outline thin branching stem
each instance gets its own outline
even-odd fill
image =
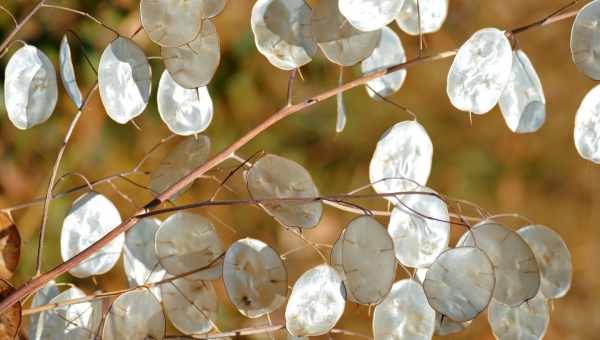
[[[59,10],[63,11],[77,14],[88,18],[108,30],[112,32],[117,36],[120,36],[120,33],[115,29],[111,27],[92,15],[86,12],[67,7],[56,5],[55,5],[44,3],[42,7]]]

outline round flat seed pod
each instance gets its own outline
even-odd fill
[[[200,0],[201,7],[200,10],[203,19],[213,18],[221,13],[224,9],[227,4],[228,0]]]
[[[595,80],[600,80],[600,60],[599,56],[600,32],[600,1],[591,1],[579,11],[575,19],[572,27],[570,45],[572,59],[577,68],[587,76]]]
[[[243,315],[252,318],[260,317],[276,310],[284,303],[287,297],[287,271],[279,255],[270,247],[261,241],[247,238],[235,242],[227,251],[224,261],[223,270],[223,277],[226,290],[230,300]]]
[[[217,296],[213,286],[210,282],[187,280],[184,277],[173,281],[161,284],[161,290],[165,312],[172,324],[180,331],[185,334],[197,334],[209,332],[214,326],[213,321],[217,315],[218,305]]]
[[[447,247],[449,243],[450,229],[448,208],[445,202],[437,196],[416,194],[410,194],[399,198],[391,215],[388,227],[388,231],[394,243],[395,255],[399,262],[408,267],[423,268],[428,268]],[[423,188],[418,191],[435,194],[434,190]]]
[[[566,245],[558,233],[549,228],[542,225],[529,225],[518,230],[517,232],[531,248],[536,258],[541,274],[541,291],[544,296],[549,299],[554,299],[564,297],[571,286],[572,276],[572,264],[571,255]]]
[[[15,52],[9,61],[5,69],[4,98],[6,110],[10,121],[19,129],[27,129],[45,122],[53,114],[58,98],[58,93],[55,69],[48,57],[39,49],[30,45],[26,45]]]
[[[521,50],[513,51],[513,59],[511,75],[510,79],[499,101],[499,106],[506,122],[511,131],[518,133],[529,133],[537,131],[543,124],[545,120],[545,98],[541,82],[531,62],[525,53]]]
[[[90,340],[95,339],[102,320],[102,303],[99,299],[91,302],[86,302],[61,306],[45,312],[40,315],[43,323],[42,327],[38,328],[37,337],[40,339],[49,339]],[[83,298],[87,295],[77,287],[71,287],[50,300],[49,304],[58,303],[75,299]]]
[[[547,329],[550,319],[549,308],[541,292],[533,299],[529,300],[517,307],[511,307],[495,301],[491,301],[488,311],[488,320],[495,338],[499,340],[535,340],[542,339]]]
[[[461,240],[458,246],[468,246],[480,248],[489,258],[494,266],[494,272],[496,280],[493,297],[496,301],[511,306],[516,306],[534,297],[540,289],[540,272],[533,251],[525,241],[515,232],[501,225],[491,221],[483,221],[472,228]]]
[[[309,336],[315,336],[325,334],[331,330],[339,320],[344,312],[345,304],[345,300],[342,294],[342,281],[341,277],[335,269],[327,265],[320,265],[305,272],[295,283],[288,301],[285,312],[286,328],[290,334],[298,337]]]
[[[493,295],[495,280],[494,267],[487,255],[480,249],[472,247],[461,247],[448,250],[442,253],[427,272],[423,285],[424,290],[431,307],[441,314],[458,323],[472,320],[488,306]]]
[[[393,241],[383,225],[370,216],[361,216],[350,222],[341,237],[341,257],[344,274],[344,282],[347,290],[358,303],[370,305],[379,304],[389,292],[394,282],[396,271],[396,266]]]
[[[67,261],[100,239],[122,222],[119,212],[109,199],[102,195],[91,191],[79,197],[73,204],[63,222],[61,233],[61,253],[63,261]],[[124,236],[122,233],[92,256],[83,261],[68,272],[72,275],[79,278],[104,274],[113,268],[120,256],[124,243]]]
[[[345,230],[345,228],[336,241],[331,249],[330,256],[330,264],[338,273],[341,277],[344,282],[345,280],[345,276],[344,269],[342,263],[342,253],[343,237]],[[345,287],[345,283],[343,282],[342,285],[343,294],[347,300],[355,303],[359,303],[352,295],[352,293]]]
[[[61,293],[52,279],[34,295],[31,304],[31,308],[34,308],[46,305],[55,297]],[[44,314],[48,312],[42,312],[40,313],[35,313],[30,315],[29,318],[28,339],[33,340],[43,340],[42,336],[44,333],[44,321],[45,317]]]
[[[410,340],[424,340],[431,339],[433,335],[435,326],[435,311],[431,308],[423,291],[422,285],[413,280],[406,279],[397,282],[394,284],[390,293],[383,302],[375,307],[373,318],[373,334],[375,339],[380,340],[393,340],[397,339]]]
[[[246,174],[247,185],[250,196],[255,200],[268,199],[298,198],[315,197],[319,196],[319,192],[307,170],[297,163],[288,159],[270,154],[258,159]],[[306,203],[290,202],[264,203],[260,205],[282,225],[291,227],[312,228],[319,223],[323,209],[320,201]]]
[[[18,336],[21,325],[22,319],[22,307],[21,302],[17,302],[10,307],[5,311],[0,314],[0,339],[18,339]],[[14,292],[14,288],[6,281],[0,278],[0,299],[4,300],[11,294]]]
[[[101,99],[107,113],[111,119],[120,124],[125,124],[142,113],[147,105],[151,94],[152,80],[151,69],[143,50],[128,38],[119,37],[108,45],[101,56],[98,72],[98,82]]]
[[[405,0],[339,0],[339,10],[352,26],[362,31],[373,31],[384,27],[393,21],[400,11]]]
[[[60,72],[61,79],[68,96],[78,109],[82,104],[82,95],[78,85],[73,64],[72,59],[71,51],[68,39],[67,34],[65,34],[62,39],[59,52]]]
[[[371,182],[375,191],[380,194],[394,193],[412,189],[416,186],[414,181],[421,185],[426,184],[430,174],[433,154],[433,144],[423,126],[415,121],[404,121],[396,124],[385,132],[379,140],[370,163],[369,174]],[[395,197],[385,197],[394,204],[398,202]]]
[[[379,42],[381,34],[381,30],[376,30],[368,32],[361,31],[349,24],[347,20],[339,10],[338,4],[338,0],[321,0],[313,10],[311,21],[314,36],[317,44],[328,60],[342,66],[351,66],[361,61],[369,56],[377,46]]]
[[[455,57],[447,77],[447,93],[453,106],[460,110],[477,114],[484,114],[490,111],[498,102],[510,78],[512,63],[512,50],[508,40],[502,31],[494,28],[485,28],[474,33],[460,48]]]
[[[124,270],[130,287],[136,287],[142,285],[159,281],[164,277],[165,271],[160,264],[155,249],[155,234],[161,224],[160,220],[152,218],[144,218],[137,222],[125,235],[124,254],[123,258],[124,262]],[[160,301],[160,289],[157,287],[151,289]]]
[[[187,89],[182,87],[174,81],[168,71],[164,71],[159,82],[157,94],[157,102],[159,114],[163,121],[172,132],[179,135],[187,136],[196,134],[202,132],[210,125],[213,115],[213,103],[207,88],[203,87],[195,89]]]
[[[251,25],[257,48],[261,54],[265,55],[274,66],[286,70],[296,69],[310,62],[317,48],[312,36],[311,23],[311,9],[304,0],[259,0],[253,5],[251,20]]]
[[[440,336],[445,336],[461,332],[469,326],[473,321],[461,322],[456,322],[441,314],[436,312],[436,322],[434,334]]]
[[[160,163],[159,167],[150,174],[150,188],[155,193],[162,193],[182,178],[207,161],[210,151],[210,140],[207,136],[202,135],[198,136],[191,136],[186,138],[178,144]],[[172,197],[172,200],[176,199],[179,195],[190,187],[187,187]]]
[[[135,339],[142,340],[147,339],[160,340],[164,338],[165,330],[166,326],[165,319],[160,302],[156,298],[149,290],[144,289],[139,291],[133,291],[120,295],[112,304],[108,312],[104,321],[102,333],[102,339],[108,340],[119,339]]]
[[[160,46],[181,46],[191,41],[197,36],[201,29],[202,23],[202,18],[203,0],[189,0],[183,1],[161,0],[140,0],[140,16],[141,22],[150,39]]]
[[[449,0],[436,0],[418,1],[418,8],[417,5],[417,0],[405,0],[399,15],[396,17],[396,22],[401,29],[406,33],[410,35],[429,34],[439,30],[447,17]],[[420,22],[420,31],[419,28],[419,20]]]
[[[200,215],[183,212],[177,212],[164,220],[155,235],[155,241],[156,253],[160,263],[167,272],[172,275],[179,275],[197,270],[206,267],[218,259],[224,251],[221,241],[214,227],[210,221]],[[200,271],[185,277],[191,280],[205,280],[213,277],[206,277],[204,271]]]
[[[165,67],[175,81],[181,86],[188,89],[192,89],[205,86],[209,83],[215,73],[220,61],[220,51],[219,38],[213,23],[207,19],[202,21],[201,29],[198,35],[191,42],[179,47],[162,47],[161,53]]]
[[[361,70],[364,75],[406,62],[406,55],[401,41],[394,31],[387,27],[381,29],[381,35],[378,46],[373,50],[372,54],[361,62]],[[374,99],[380,99],[373,91],[382,96],[387,96],[391,95],[399,90],[405,81],[407,72],[406,70],[399,70],[368,82],[366,88],[370,97]]]
[[[21,237],[17,227],[13,222],[9,215],[0,212],[0,279],[8,280],[12,278],[19,264],[21,255]]]
[[[580,105],[575,117],[574,138],[576,148],[581,157],[600,165],[600,85],[597,85],[590,91],[586,95]]]

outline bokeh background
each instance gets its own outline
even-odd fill
[[[535,29],[517,36],[521,47],[529,56],[541,77],[547,100],[547,121],[539,132],[527,135],[515,135],[507,128],[497,108],[485,115],[472,117],[451,107],[445,92],[446,76],[452,59],[411,67],[403,88],[391,99],[414,110],[430,135],[435,147],[433,170],[428,184],[439,192],[476,203],[492,213],[519,213],[560,232],[572,253],[574,268],[573,287],[565,298],[555,301],[546,339],[593,339],[600,333],[600,275],[597,268],[600,249],[600,167],[580,158],[573,145],[574,115],[582,98],[595,84],[573,66],[568,46],[572,19],[546,27]],[[411,118],[393,105],[371,100],[362,87],[345,93],[348,123],[344,133],[335,134],[335,102],[334,98],[295,115],[274,126],[243,148],[239,155],[245,158],[261,150],[290,158],[304,165],[312,174],[322,194],[344,193],[368,183],[368,165],[378,137],[394,123]],[[285,104],[288,74],[271,66],[255,48],[249,22],[252,0],[231,0],[223,13],[214,20],[221,40],[222,62],[209,88],[215,105],[214,121],[205,134],[211,138],[213,154],[228,145]],[[170,134],[158,116],[154,95],[145,113],[136,120],[141,130],[131,124],[117,125],[106,116],[97,93],[86,110],[68,148],[59,174],[75,171],[93,180],[132,168],[155,143]],[[61,97],[53,117],[44,124],[26,131],[17,130],[8,120],[2,104],[0,118],[0,208],[30,201],[44,193],[51,168],[67,127],[76,110],[61,89]],[[509,29],[538,20],[566,3],[559,0],[530,1],[510,0],[450,0],[450,13],[441,31],[426,37],[427,55],[456,48],[475,31],[486,26]],[[83,16],[43,8],[18,37],[40,48],[57,64],[59,41],[67,28],[80,34],[90,59],[96,66],[102,51],[114,35]],[[255,206],[201,209],[196,212],[213,219],[226,244],[248,235],[265,241],[282,253],[303,244]],[[48,2],[87,11],[127,36],[139,27],[138,0],[114,0],[110,1],[52,1]],[[42,212],[39,205],[12,213],[23,238],[22,259],[13,283],[21,284],[33,274],[37,233]],[[336,86],[339,69],[320,56],[301,70],[305,80],[297,82],[294,97],[296,101]],[[60,263],[59,237],[62,220],[77,194],[52,202],[44,264],[46,270]],[[305,234],[316,243],[332,243],[353,215],[327,208],[319,227]],[[107,184],[96,189],[113,199],[125,218],[150,198],[150,194],[117,179],[113,183],[134,202],[130,203]],[[266,324],[267,320],[245,321],[226,298],[221,282],[216,282],[221,304],[216,324],[223,330]],[[109,273],[94,280],[78,280],[65,274],[59,281],[74,282],[88,291],[123,289],[125,282],[121,262]],[[370,334],[369,308],[348,304],[339,328]],[[321,260],[308,249],[288,256],[290,284],[304,271]],[[493,339],[485,314],[480,316],[469,329],[450,337],[454,339]],[[207,199],[218,185],[212,180],[200,180],[177,203]],[[80,86],[86,91],[95,81],[95,75],[85,63],[79,50],[73,47]],[[1,3],[19,17],[23,17],[35,2],[10,0]],[[248,197],[239,174],[229,183],[234,192],[223,191],[221,198]],[[164,145],[149,160],[144,169],[151,171],[175,144],[175,140]],[[417,55],[419,39],[400,33],[409,59]],[[161,54],[142,31],[135,39],[151,57]],[[0,14],[0,36],[6,36],[13,26],[7,15]],[[163,69],[160,59],[152,61],[155,87]],[[59,185],[59,191],[81,184],[77,177],[70,177]],[[212,174],[222,179],[236,163],[226,163]],[[371,208],[386,208],[384,201],[360,203]],[[273,313],[273,323],[283,321],[283,309]],[[521,220],[505,220],[514,229],[525,223]],[[0,62],[2,71],[18,44]],[[453,241],[463,232],[457,227],[453,231]],[[147,183],[146,176],[134,176],[135,181]],[[358,66],[345,74],[359,76]]]

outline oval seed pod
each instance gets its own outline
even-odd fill
[[[308,171],[299,164],[283,157],[268,154],[258,160],[254,164],[246,174],[247,187],[250,195],[254,200],[317,197],[319,193]],[[322,213],[322,202],[315,201],[307,203],[290,202],[262,203],[261,205],[269,215],[273,216],[282,225],[291,227],[312,228],[319,223]]]
[[[48,304],[52,299],[60,294],[60,292],[57,287],[54,280],[51,280],[37,292],[33,297],[31,305],[31,308],[39,307]],[[43,340],[42,336],[45,334],[45,326],[44,322],[46,317],[45,314],[49,312],[42,312],[29,315],[28,339],[33,340]]]
[[[142,113],[146,107],[150,97],[152,85],[152,78],[151,69],[143,50],[128,38],[120,37],[111,42],[102,53],[98,70],[98,85],[102,102],[109,117],[119,124],[125,124]]]
[[[447,250],[441,254],[428,270],[423,285],[424,290],[431,307],[441,314],[458,323],[472,320],[486,308],[490,302],[493,294],[496,279],[493,264],[485,253],[478,248],[470,247],[460,247]]]
[[[362,31],[373,31],[384,27],[393,21],[395,17],[399,15],[400,11],[405,0],[339,0],[339,10],[343,16],[347,19],[352,26]]]
[[[429,0],[425,1],[409,0],[405,0],[401,10],[395,21],[401,29],[406,33],[410,35],[429,34],[439,30],[447,17],[449,0]],[[419,28],[419,20],[420,22],[420,31]]]
[[[200,7],[201,5],[200,11],[203,19],[207,19],[212,18],[220,14],[224,9],[227,4],[228,0],[200,0]]]
[[[307,336],[315,336],[324,334],[330,331],[340,319],[344,311],[345,305],[345,300],[342,294],[342,282],[341,277],[335,269],[327,265],[319,265],[305,272],[295,283],[288,301],[285,312],[286,328],[290,334],[298,337]]]
[[[541,292],[533,299],[527,301],[517,307],[511,307],[492,300],[488,309],[488,320],[495,338],[499,340],[527,340],[542,339],[548,327],[550,316],[548,306]]]
[[[490,221],[483,221],[471,228],[459,242],[459,246],[474,246],[484,251],[494,266],[494,272],[496,279],[493,297],[496,301],[511,306],[516,306],[534,297],[540,289],[540,272],[533,251],[523,239],[515,232],[497,223]]]
[[[600,1],[594,0],[585,5],[578,13],[573,23],[570,41],[570,46],[572,59],[576,67],[587,76],[595,80],[600,80],[600,59],[598,55],[598,48],[600,41],[600,37],[598,34],[600,31]]]
[[[287,297],[287,272],[283,262],[278,254],[270,247],[261,241],[254,239],[246,238],[235,242],[227,251],[224,261],[223,270],[223,279],[228,296],[231,301],[242,314],[250,318],[257,318],[273,312],[283,304]]]
[[[207,136],[202,135],[198,136],[191,136],[186,138],[178,144],[160,163],[159,167],[150,174],[150,188],[155,193],[162,193],[186,175],[207,161],[210,151],[210,140]],[[190,187],[186,187],[172,197],[174,201],[181,193]]]
[[[33,46],[26,45],[15,52],[8,62],[5,71],[4,98],[7,113],[10,120],[16,128],[24,130],[47,121],[54,111],[58,97],[57,81],[54,67],[44,52]]]
[[[209,93],[206,87],[202,87],[195,89],[187,89],[182,87],[173,80],[169,73],[165,70],[162,75],[158,86],[157,97],[157,104],[159,113],[162,120],[173,133],[185,136],[193,135],[202,132],[210,125],[213,115],[213,103]]]
[[[401,41],[394,31],[387,27],[381,29],[381,35],[378,46],[373,50],[372,54],[361,62],[361,70],[364,75],[406,62],[406,55]],[[399,90],[402,86],[406,78],[407,71],[404,69],[387,74],[382,77],[367,82],[367,91],[370,97],[374,99],[380,99],[379,96],[386,96],[391,95]],[[372,91],[380,95],[378,96]]]
[[[62,39],[59,52],[60,74],[63,85],[69,97],[76,107],[80,108],[82,104],[82,95],[78,85],[72,60],[72,56],[67,34],[65,34]]]
[[[381,31],[377,30],[367,32],[363,32],[348,24],[346,19],[339,10],[338,4],[338,0],[321,0],[313,10],[311,21],[315,40],[317,44],[328,60],[339,65],[346,66],[351,66],[368,57],[377,46],[380,39]]]
[[[203,0],[171,1],[173,0],[140,0],[140,19],[142,24],[150,39],[160,46],[181,46],[191,41],[197,36],[201,29],[202,25],[202,14]]]
[[[581,157],[600,165],[600,85],[597,85],[590,91],[586,95],[580,105],[576,114],[574,132],[574,139],[576,148]]]
[[[180,278],[160,285],[165,312],[172,324],[180,331],[185,334],[199,334],[209,332],[214,326],[213,321],[217,315],[218,305],[217,296],[214,288],[210,282],[189,280],[184,278]]]
[[[450,233],[449,215],[447,205],[433,190],[424,187],[417,190],[425,193],[405,195],[399,198],[389,220],[388,231],[394,243],[395,255],[399,262],[409,267],[422,268],[428,268],[444,250],[448,248]],[[435,195],[425,194],[430,193]]]
[[[258,0],[252,8],[251,25],[256,46],[260,53],[266,56],[273,65],[284,70],[290,70],[298,68],[310,62],[317,48],[312,36],[311,23],[311,9],[304,0]]]
[[[199,215],[185,212],[177,212],[164,220],[155,235],[156,254],[162,267],[171,275],[180,275],[212,265],[224,253],[222,243],[214,227],[210,221]],[[184,277],[191,280],[206,280],[215,279],[212,268],[205,269]]]
[[[341,257],[344,274],[344,282],[347,290],[358,303],[370,305],[379,304],[389,292],[394,282],[396,271],[396,266],[393,241],[382,225],[371,216],[360,216],[349,223],[341,237]]]
[[[191,89],[206,86],[213,77],[220,62],[220,51],[219,38],[216,30],[213,24],[210,20],[206,19],[202,21],[201,30],[197,36],[190,42],[185,45],[178,47],[162,47],[161,53],[166,69],[177,83],[184,88]]]
[[[343,282],[345,280],[345,275],[342,263],[342,248],[343,240],[342,240],[345,230],[344,228],[336,241],[331,249],[330,254],[330,264],[338,273],[341,277]],[[356,299],[352,296],[351,292],[346,289],[344,283],[342,283],[342,288],[343,294],[347,300],[357,303]]]
[[[428,303],[422,287],[418,282],[409,279],[399,281],[394,284],[390,293],[383,302],[375,307],[373,318],[373,334],[375,339],[380,340],[392,340],[396,339],[411,340],[424,340],[431,339],[433,335],[435,326],[435,311],[430,307]]]
[[[124,254],[123,258],[124,266],[124,270],[130,287],[138,287],[138,286],[159,281],[164,277],[165,271],[160,264],[155,249],[155,234],[161,224],[160,220],[152,218],[143,218],[136,223],[125,235]],[[151,289],[160,301],[160,290],[157,286]]]
[[[380,194],[386,194],[399,192],[411,189],[415,187],[414,181],[421,185],[426,185],[431,169],[433,153],[433,144],[423,126],[415,121],[404,121],[396,124],[385,132],[379,140],[370,163],[369,176],[374,190]],[[398,202],[395,197],[385,197],[394,204]]]
[[[160,340],[164,337],[166,325],[161,305],[151,291],[145,289],[138,291],[131,291],[118,296],[112,304],[108,312],[104,321],[102,333],[102,339],[106,340],[129,339],[147,339]]]
[[[76,199],[63,222],[61,233],[61,253],[63,261],[67,261],[103,237],[122,222],[119,212],[112,202],[103,195],[93,192],[89,192]],[[72,275],[81,278],[103,274],[111,270],[119,259],[124,243],[124,236],[122,233],[92,256],[83,261],[68,272]]]
[[[502,31],[494,28],[485,28],[474,33],[460,48],[455,57],[447,77],[447,93],[453,106],[460,110],[477,114],[484,114],[490,111],[498,102],[510,78],[512,63],[512,50],[508,40]]]
[[[570,288],[572,279],[572,266],[571,255],[566,245],[559,234],[549,228],[542,225],[529,225],[518,230],[517,232],[531,248],[536,258],[541,274],[541,291],[544,296],[549,299],[554,299],[564,297]]]
[[[506,122],[511,131],[518,133],[529,133],[537,131],[544,123],[545,119],[545,98],[541,82],[527,55],[521,50],[513,51],[513,59],[511,75],[510,79],[499,101],[499,106]]]

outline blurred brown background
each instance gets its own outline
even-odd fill
[[[541,77],[547,100],[547,122],[538,133],[527,135],[515,135],[507,128],[497,108],[484,116],[474,116],[472,125],[467,114],[452,108],[444,90],[450,59],[411,68],[403,88],[391,98],[415,111],[432,138],[435,148],[433,169],[428,185],[442,193],[474,202],[494,213],[517,212],[557,230],[567,242],[573,256],[574,276],[572,289],[565,298],[555,301],[547,339],[594,339],[600,331],[600,275],[597,271],[597,257],[600,252],[600,234],[597,223],[600,219],[600,167],[580,158],[573,145],[574,115],[581,99],[595,84],[578,71],[571,62],[569,40],[572,19],[530,31],[518,36],[520,45],[529,56]],[[296,160],[310,170],[322,194],[347,192],[368,182],[368,164],[378,138],[390,125],[410,117],[395,107],[369,99],[364,89],[358,88],[345,94],[349,124],[339,136],[335,132],[335,100],[330,100],[288,118],[257,138],[239,153],[246,158],[260,149]],[[215,118],[206,133],[212,139],[213,153],[220,150],[284,105],[288,74],[273,67],[256,50],[249,24],[252,0],[231,0],[223,13],[214,20],[221,38],[222,56],[221,64],[209,88],[215,104]],[[146,112],[136,120],[141,127],[141,132],[131,124],[121,126],[108,119],[96,94],[68,146],[60,174],[74,170],[93,180],[131,168],[158,140],[170,134],[157,113],[154,95]],[[44,193],[52,165],[68,125],[76,110],[61,88],[61,98],[53,117],[45,124],[26,131],[17,130],[9,121],[2,106],[0,118],[0,207],[4,208],[32,200]],[[426,38],[428,54],[456,48],[475,31],[484,27],[513,28],[539,19],[565,4],[566,0],[523,1],[517,0],[451,0],[449,16],[441,31]],[[101,52],[114,35],[86,18],[52,9],[42,9],[20,34],[20,38],[43,49],[56,65],[60,39],[67,28],[81,35],[92,62],[97,65]],[[247,236],[262,239],[282,253],[302,244],[284,231],[261,210],[251,207],[203,209],[197,212],[213,219],[226,243]],[[127,36],[139,27],[137,0],[115,0],[111,1],[48,1],[89,12]],[[20,284],[32,276],[41,206],[15,211],[14,216],[23,238],[22,260],[14,282]],[[298,82],[294,97],[298,100],[336,86],[338,68],[319,57],[302,70],[305,80]],[[76,195],[52,202],[44,266],[46,270],[60,263],[59,236],[62,219]],[[332,243],[352,215],[327,208],[320,226],[306,236],[319,243]],[[66,275],[60,280],[76,282],[89,291],[122,288],[125,278],[120,265],[98,280],[77,280]],[[218,281],[221,305],[217,323],[223,331],[253,325],[233,309]],[[345,315],[338,327],[370,334],[369,309],[348,304]],[[312,251],[306,250],[289,256],[290,285],[305,270],[320,260]],[[493,339],[485,314],[481,315],[470,328],[450,339]],[[198,182],[178,203],[208,198],[217,185],[205,180]],[[94,83],[95,75],[83,61],[80,51],[74,48],[79,82],[85,91]],[[116,193],[109,184],[98,188],[118,205],[123,218],[132,213],[135,207]],[[141,207],[151,196],[118,179],[115,184]],[[11,0],[1,3],[19,17],[23,17],[35,2]],[[145,50],[148,56],[159,56],[161,51],[141,32],[135,39]],[[418,39],[399,33],[410,60],[417,55]],[[231,184],[236,194],[224,192],[222,198],[247,197],[238,174]],[[175,143],[169,143],[151,158],[144,169],[152,170]],[[13,27],[7,15],[0,14],[0,36],[6,36]],[[152,60],[155,85],[163,69],[160,60]],[[77,178],[71,178],[60,184],[60,191],[80,183]],[[222,178],[235,163],[226,163],[220,172],[213,173]],[[0,63],[2,70],[18,45],[14,46]],[[363,202],[365,206],[383,208],[384,202]],[[282,322],[283,309],[273,315],[274,322]],[[506,220],[515,229],[522,221]],[[457,227],[453,232],[454,240],[462,231]],[[145,183],[148,179],[138,175],[135,180]],[[346,74],[360,75],[356,67]],[[266,324],[266,320],[258,319],[253,324]]]

